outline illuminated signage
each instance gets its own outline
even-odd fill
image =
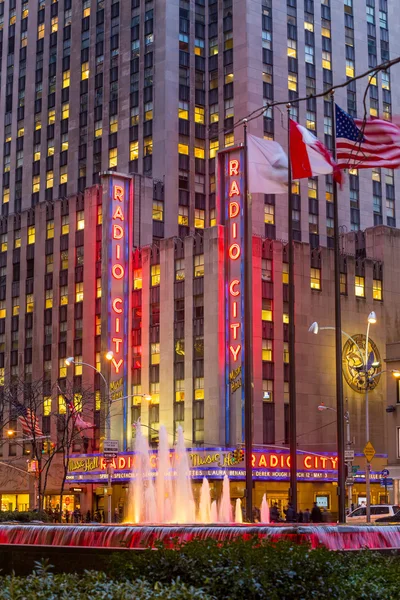
[[[130,315],[131,263],[133,224],[132,220],[133,202],[133,180],[129,177],[111,173],[104,176],[109,178],[104,187],[107,192],[106,200],[108,204],[107,217],[104,227],[107,234],[105,238],[107,260],[106,283],[109,292],[106,297],[107,325],[107,334],[105,351],[113,351],[113,356],[109,368],[109,388],[111,401],[115,401],[128,395],[129,357],[129,327]],[[122,415],[123,421],[120,428],[116,420],[112,418],[112,426],[118,427],[126,441],[127,421],[127,404],[126,400],[118,408],[118,413]]]
[[[218,154],[219,202],[219,220],[225,227],[225,332],[226,346],[225,351],[226,373],[225,379],[226,391],[225,411],[226,417],[226,443],[234,443],[242,439],[244,418],[244,389],[242,383],[244,375],[244,328],[243,324],[244,306],[244,251],[243,234],[244,172],[244,152],[242,147]]]

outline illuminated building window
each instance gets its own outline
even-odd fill
[[[84,211],[78,211],[76,214],[77,226],[77,230],[83,230],[84,228],[85,223],[84,220]]]
[[[67,409],[65,397],[64,396],[60,394],[58,397],[58,414],[65,414],[67,413]]]
[[[202,377],[198,377],[200,378],[195,378],[194,383],[194,399],[197,400],[204,400],[205,396],[204,395],[204,378]]]
[[[149,156],[152,155],[153,147],[153,142],[152,137],[147,137],[145,138],[144,139],[144,154],[145,156]]]
[[[216,210],[214,209],[210,209],[209,219],[210,227],[212,227],[216,225],[217,224],[216,215]]]
[[[184,378],[179,380],[175,380],[175,401],[178,402],[183,402],[185,399],[185,382]]]
[[[101,354],[100,352],[96,352],[95,355],[95,365],[96,369],[100,371],[101,369]]]
[[[230,147],[234,145],[234,134],[232,133],[230,133],[225,135],[225,147]]]
[[[288,89],[291,91],[297,91],[297,74],[294,73],[290,73],[288,76]]]
[[[130,143],[130,160],[137,160],[139,157],[139,143],[138,141],[134,141]]]
[[[21,246],[21,230],[19,229],[14,231],[14,248],[20,248]]]
[[[68,269],[69,258],[68,257],[68,251],[63,251],[61,254],[61,269],[64,270],[64,269]]]
[[[316,199],[318,195],[317,182],[315,179],[308,179],[308,197],[311,198]]]
[[[225,115],[225,119],[232,118],[234,117],[234,101],[233,99],[229,99],[224,102]],[[225,145],[227,146],[231,145],[230,143],[232,140],[232,146],[234,142],[234,136],[231,140],[227,140],[225,136]],[[229,142],[227,145],[227,141]]]
[[[195,220],[194,224],[195,228],[199,228],[204,229],[205,223],[205,211],[200,209],[195,209]]]
[[[67,377],[67,366],[65,363],[65,359],[63,358],[59,360],[59,378],[63,378]]]
[[[154,365],[160,364],[160,343],[152,343],[151,346],[151,364]]]
[[[287,54],[288,56],[293,58],[297,58],[297,44],[296,40],[290,39],[288,39],[287,44]]]
[[[262,301],[262,321],[272,321],[273,319],[272,306],[272,300],[263,298]]]
[[[349,77],[354,77],[355,71],[354,61],[352,60],[346,60],[346,75]]]
[[[273,205],[268,204],[264,204],[264,222],[267,224],[274,224],[275,208],[275,206]]]
[[[310,271],[310,283],[311,289],[320,290],[321,290],[321,270],[318,268],[311,268]]]
[[[195,158],[204,159],[205,157],[205,152],[204,148],[196,146],[194,148],[194,154]],[[199,143],[199,141],[198,141],[195,143]]]
[[[152,265],[151,268],[151,285],[152,287],[160,285],[160,265],[158,264],[156,265]]]
[[[52,273],[54,268],[54,255],[52,254],[48,255],[46,255],[46,273]]]
[[[272,349],[272,340],[263,339],[262,342],[262,360],[264,361],[268,361],[268,362],[272,361],[273,354]]]
[[[40,113],[36,115],[35,116],[35,130],[40,130],[41,128],[41,118]]]
[[[44,36],[45,31],[45,27],[44,23],[38,25],[37,34],[37,38],[38,40],[43,38]]]
[[[225,84],[228,84],[234,81],[234,75],[232,71],[233,69],[234,68],[230,65],[231,66],[225,67]]]
[[[52,139],[48,140],[47,156],[53,156],[54,154],[54,139]]]
[[[178,259],[176,260],[175,261],[175,280],[177,281],[181,281],[185,279],[184,259]]]
[[[318,217],[317,215],[309,214],[309,233],[314,234],[318,234]]]
[[[53,290],[46,290],[45,295],[45,307],[46,309],[54,307],[53,306]]]
[[[203,107],[199,106],[195,106],[194,117],[195,122],[197,123],[204,124],[205,120],[205,110]]]
[[[345,273],[340,273],[340,293],[343,295],[347,295],[347,274]]]
[[[324,69],[331,70],[331,53],[327,51],[323,51],[322,54],[322,66]]]
[[[373,299],[376,300],[382,300],[382,281],[377,279],[373,279]]]
[[[200,39],[195,39],[195,43],[194,50],[195,55],[200,56],[204,56],[204,49],[205,45],[204,40]]]
[[[79,265],[83,265],[84,259],[84,246],[78,246],[76,249],[76,265],[79,266]]]
[[[94,129],[94,137],[97,138],[101,137],[102,135],[102,120],[99,120],[95,122]]]
[[[383,116],[384,120],[390,121],[391,119],[391,105],[388,103],[383,102]]]
[[[284,324],[288,324],[289,322],[289,309],[288,302],[283,302],[283,322]]]
[[[75,302],[82,302],[83,300],[83,282],[80,282],[75,284]]]
[[[102,223],[102,205],[98,205],[97,208],[97,225],[101,225]]]
[[[289,282],[289,267],[288,263],[282,263],[282,283],[284,284],[288,284]]]
[[[383,71],[381,72],[382,82],[382,88],[386,90],[390,90],[390,76],[388,72]]]
[[[160,400],[160,382],[150,383],[150,386],[151,404],[159,404]]]
[[[34,177],[33,175],[32,186],[32,193],[36,193],[40,191],[40,177],[39,175],[35,175]]]
[[[83,397],[81,393],[74,393],[73,398],[73,403],[75,411],[81,413],[83,409]],[[82,366],[80,365],[75,364],[75,375],[81,375],[82,373]],[[81,356],[77,356],[76,358],[75,356],[75,362],[79,362],[83,361]],[[77,370],[79,371],[81,372],[77,373]]]
[[[61,230],[62,235],[70,233],[69,232],[69,215],[66,215],[62,217]]]
[[[163,221],[164,202],[153,200],[152,219],[158,221]]]
[[[29,313],[33,312],[34,308],[34,299],[33,294],[27,294],[26,299],[26,312]]]
[[[152,120],[153,118],[153,103],[151,102],[149,102],[144,105],[144,121]]]
[[[189,118],[189,104],[186,102],[179,101],[178,113],[178,117],[181,119],[188,120]]]
[[[24,135],[24,127],[22,126],[20,126],[17,131],[17,137],[23,137]]]
[[[219,149],[219,141],[217,140],[210,140],[209,147],[209,158],[213,158],[215,157],[217,152]]]
[[[181,225],[188,226],[189,224],[189,219],[188,214],[189,216],[189,211],[188,207],[180,206],[179,204],[178,211],[178,224]]]
[[[232,32],[228,32],[224,34],[224,50],[228,50],[233,48],[233,36]]]
[[[178,144],[178,153],[184,155],[189,155],[189,147],[187,144],[179,143]]]
[[[362,276],[355,276],[355,296],[364,298],[365,296],[365,278]]]
[[[66,70],[68,71],[64,71],[62,75],[62,87],[65,88],[69,87],[70,83],[70,70]]]
[[[3,252],[7,251],[8,243],[8,235],[7,233],[0,235],[0,244],[1,252]]]
[[[95,323],[96,336],[101,335],[101,316],[96,314]]]
[[[306,125],[307,129],[314,131],[315,131],[316,127],[316,116],[315,112],[309,111],[307,111],[306,116]]]
[[[53,188],[54,182],[54,175],[53,171],[50,171],[46,172],[46,189],[50,189]]]
[[[13,316],[15,316],[19,315],[20,309],[20,301],[19,297],[14,297],[12,300],[12,312]]]
[[[306,21],[304,23],[304,28],[309,31],[313,32],[314,30],[314,24],[310,22]]]
[[[263,281],[272,281],[272,260],[266,259],[262,259],[262,272],[261,276]]]
[[[51,221],[47,221],[46,226],[46,239],[53,239],[54,237],[54,220],[49,220]]]
[[[134,272],[134,290],[137,290],[142,289],[142,269],[135,269]]]
[[[53,33],[58,31],[58,17],[56,16],[51,19],[51,32]]]
[[[4,301],[0,301],[0,319],[2,319],[6,317],[6,304],[5,299]]]
[[[9,202],[10,192],[9,188],[4,188],[3,191],[3,204],[5,204]]]
[[[69,103],[65,103],[61,105],[63,106],[62,107],[61,112],[62,119],[66,119],[69,118]]]
[[[61,286],[60,289],[60,305],[67,305],[68,303],[68,286]]]
[[[101,409],[101,395],[100,390],[96,390],[95,393],[95,409],[96,411],[100,411]]]
[[[195,278],[204,276],[204,254],[200,254],[202,255],[195,255],[194,258],[194,276]]]
[[[109,128],[109,133],[114,133],[118,132],[118,116],[116,115],[112,115],[111,117],[110,115]]]
[[[375,168],[377,169],[372,169],[372,180],[375,181],[380,182],[381,180],[381,173],[379,168]]]
[[[82,364],[76,364],[78,363],[82,363],[82,356],[75,356],[74,360],[75,376],[82,375]],[[76,406],[75,408],[78,410],[78,409]]]
[[[45,396],[43,399],[43,416],[49,416],[51,413],[51,403],[52,401],[51,396]]]
[[[263,402],[273,402],[273,381],[271,380],[263,380]]]
[[[213,56],[217,54],[218,54],[218,38],[216,37],[209,39],[209,56]]]
[[[217,123],[219,120],[219,115],[218,104],[211,104],[209,108],[209,120],[211,124],[213,123]]]
[[[283,360],[284,364],[288,364],[289,362],[289,346],[288,342],[284,342],[283,347]]]
[[[101,298],[102,294],[102,282],[101,277],[97,277],[99,278],[96,278],[96,298]]]
[[[28,237],[27,241],[28,245],[34,244],[35,242],[35,226],[29,226],[28,229]]]
[[[113,148],[109,150],[109,168],[113,168],[117,167],[118,157],[118,152],[117,148]]]

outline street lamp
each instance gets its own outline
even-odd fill
[[[386,372],[391,372],[394,377],[400,377],[400,371],[396,370],[383,370],[369,377],[369,370],[372,365],[379,366],[379,363],[368,364],[369,329],[372,324],[376,324],[377,320],[376,313],[372,311],[368,314],[366,335],[365,356],[355,340],[348,334],[345,331],[341,330],[342,335],[353,342],[359,354],[362,364],[359,369],[360,377],[363,374],[365,378],[365,398],[366,420],[366,444],[368,444],[370,435],[369,416],[369,399],[368,394],[370,385],[375,378]],[[371,465],[367,458],[366,467],[366,494],[367,498],[366,509],[366,521],[370,524],[370,508],[371,504],[370,497],[370,477]],[[309,332],[316,334],[321,330],[335,330],[335,327],[319,327],[318,323],[314,321],[309,328]],[[338,454],[339,465],[344,458]]]

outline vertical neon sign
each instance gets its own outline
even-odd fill
[[[129,345],[129,337],[131,282],[131,260],[133,225],[132,220],[133,198],[133,183],[131,178],[110,173],[108,189],[108,217],[106,225],[107,235],[107,254],[108,258],[107,279],[108,290],[107,299],[107,350],[112,350],[113,356],[110,366],[109,377],[109,383],[111,402],[124,398],[118,406],[117,414],[123,413],[122,431],[117,431],[117,438],[122,436],[125,447],[128,421],[127,406],[130,350]]]
[[[244,153],[242,148],[236,148],[219,154],[218,176],[219,180],[219,221],[225,225],[225,337],[226,343],[225,358],[225,421],[226,443],[237,443],[242,440],[244,431],[244,389],[242,382],[244,375],[244,278],[243,208],[244,198]]]

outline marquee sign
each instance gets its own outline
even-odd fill
[[[131,286],[131,261],[133,226],[132,220],[133,208],[133,180],[129,177],[108,172],[104,177],[109,178],[103,185],[108,209],[102,212],[107,216],[103,223],[103,251],[107,259],[107,269],[103,270],[105,286],[107,286],[107,294],[104,294],[106,303],[105,312],[107,314],[106,341],[103,336],[103,350],[113,352],[109,374],[109,385],[111,401],[115,401],[128,395],[129,347],[130,294]],[[126,440],[127,422],[127,401],[125,400],[118,408],[123,417],[123,427],[119,428]]]
[[[225,226],[225,373],[225,421],[226,443],[235,443],[243,440],[244,430],[244,351],[244,236],[243,214],[244,204],[244,149],[240,147],[225,151],[218,154],[219,207],[219,222]]]

